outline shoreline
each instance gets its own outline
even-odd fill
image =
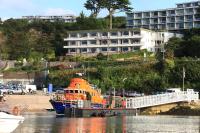
[[[12,112],[12,109],[16,106],[17,106],[22,114],[25,113],[30,113],[49,112],[54,112],[53,108],[49,101],[50,100],[50,96],[48,95],[44,95],[40,93],[33,95],[6,95],[6,101],[2,103],[0,103],[0,106],[1,110],[9,112]],[[145,109],[140,112],[139,115],[173,115],[192,116],[200,116],[200,103],[199,101],[195,103],[184,103],[164,105],[159,107],[154,107]]]
[[[168,115],[185,116],[200,116],[200,103],[199,101],[195,103],[194,102],[190,103],[186,103],[172,104],[165,105],[158,107],[153,107],[145,109],[139,113],[142,115]]]
[[[48,110],[52,110],[52,107],[49,101],[50,100],[50,96],[46,95],[39,94],[36,94],[32,95],[6,95],[6,101],[0,104],[0,108],[8,112],[12,112],[13,108],[16,107],[20,110],[20,112],[24,113],[25,112],[48,112]]]

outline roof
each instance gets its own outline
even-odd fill
[[[143,28],[124,28],[122,29],[102,29],[88,30],[80,30],[72,31],[68,31],[68,33],[79,33],[92,32],[104,32],[117,31],[127,31],[128,30],[137,31]]]

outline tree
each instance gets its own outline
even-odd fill
[[[185,42],[186,45],[185,46],[184,50],[186,54],[186,56],[194,57],[198,57],[199,59],[200,55],[200,51],[199,53],[200,49],[200,36],[195,36],[197,35],[194,36],[190,39],[186,41]]]
[[[179,48],[181,43],[182,43],[183,40],[181,38],[173,37],[174,38],[170,38],[166,45],[165,50],[166,48],[165,57],[166,58],[173,59],[175,55],[175,49],[176,51],[178,47]]]
[[[91,11],[91,16],[95,18],[97,17],[101,9],[101,0],[87,0],[85,4],[84,5],[84,6],[86,9]]]
[[[22,32],[15,32],[11,34],[8,38],[6,42],[6,44],[8,47],[9,59],[18,59],[25,58],[29,56],[30,50],[28,43],[28,37],[26,33]]]
[[[110,16],[109,21],[110,29],[112,29],[112,22],[113,16],[116,12],[118,10],[120,12],[124,12],[122,11],[129,12],[133,9],[130,7],[131,2],[130,4],[129,0],[101,0],[101,4],[102,8],[103,8],[107,9],[109,13],[109,18]]]

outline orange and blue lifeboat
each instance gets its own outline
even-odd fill
[[[98,89],[96,89],[85,80],[80,78],[72,78],[69,85],[65,90],[64,88],[64,94],[60,96],[55,96],[52,100],[51,98],[50,102],[58,114],[64,114],[65,109],[68,108],[76,108],[77,106],[77,101],[86,101],[86,100],[91,102],[91,108],[102,108],[103,100],[101,93],[102,92]]]

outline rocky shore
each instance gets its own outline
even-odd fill
[[[140,114],[143,115],[177,115],[194,116],[200,116],[200,102],[193,102],[191,103],[177,103],[165,105],[155,107],[147,108],[143,110],[141,110]]]
[[[183,104],[179,106],[177,106],[169,110],[169,111],[159,113],[162,115],[178,115],[193,116],[200,116],[200,107],[199,103],[194,103],[190,104]]]

